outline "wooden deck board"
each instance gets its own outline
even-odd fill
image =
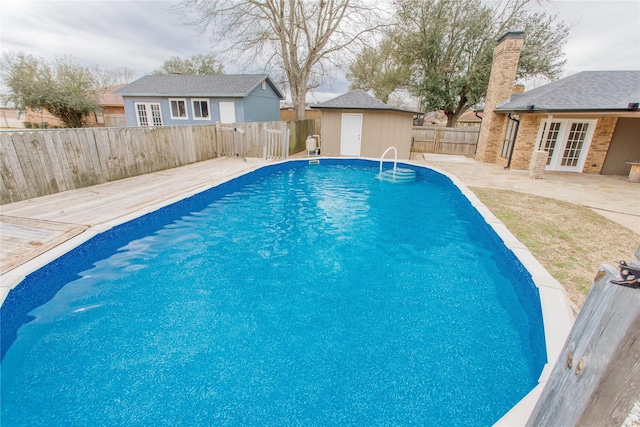
[[[221,158],[125,179],[8,204],[0,205],[0,275],[55,247],[88,229],[140,211],[148,207],[216,184],[236,175],[268,163],[260,159],[250,159],[246,162],[232,158]]]

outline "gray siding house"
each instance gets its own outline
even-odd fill
[[[267,74],[244,74],[240,75],[154,75],[142,77],[115,92],[123,97],[127,126],[148,126],[223,123],[236,123],[270,121],[280,120],[279,102],[285,97]]]

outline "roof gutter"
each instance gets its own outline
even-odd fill
[[[322,110],[322,109],[341,110],[356,110],[379,111],[388,111],[395,112],[408,113],[416,115],[423,115],[426,113],[407,110],[398,109],[390,108],[375,108],[359,107],[337,106],[313,106],[313,105],[308,108]]]
[[[561,113],[592,113],[615,112],[621,113],[638,112],[640,115],[640,110],[629,108],[616,108],[594,109],[539,109],[535,108],[531,109],[525,107],[521,109],[520,108],[508,109],[496,109],[494,112],[504,114],[510,113],[519,114],[538,114]]]
[[[118,93],[117,95],[124,97],[175,97],[203,98],[205,97],[218,98],[223,97],[228,98],[230,97],[239,98],[245,97],[249,94],[206,94],[198,93],[182,94],[178,93],[174,94],[160,93]]]

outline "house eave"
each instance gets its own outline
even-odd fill
[[[313,109],[322,110],[355,110],[378,111],[384,111],[404,113],[416,115],[423,115],[426,113],[408,110],[389,108],[376,108],[358,107],[336,106],[310,106],[309,108]]]
[[[247,94],[238,93],[228,94],[218,94],[212,93],[209,94],[197,93],[137,93],[129,93],[125,94],[119,94],[120,96],[125,97],[167,97],[176,98],[180,97],[199,98],[243,98],[249,95]]]
[[[598,115],[604,114],[609,115],[622,114],[640,115],[640,110],[635,110],[627,108],[590,109],[552,109],[536,108],[532,109],[524,108],[512,108],[508,109],[496,109],[495,113],[506,114],[510,113],[519,114],[587,114]]]

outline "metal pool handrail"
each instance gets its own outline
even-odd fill
[[[386,155],[388,151],[393,149],[394,151],[394,164],[393,169],[395,174],[397,162],[397,151],[396,147],[392,146],[389,146],[382,155],[380,159],[380,174],[382,174],[382,168],[384,156]]]

